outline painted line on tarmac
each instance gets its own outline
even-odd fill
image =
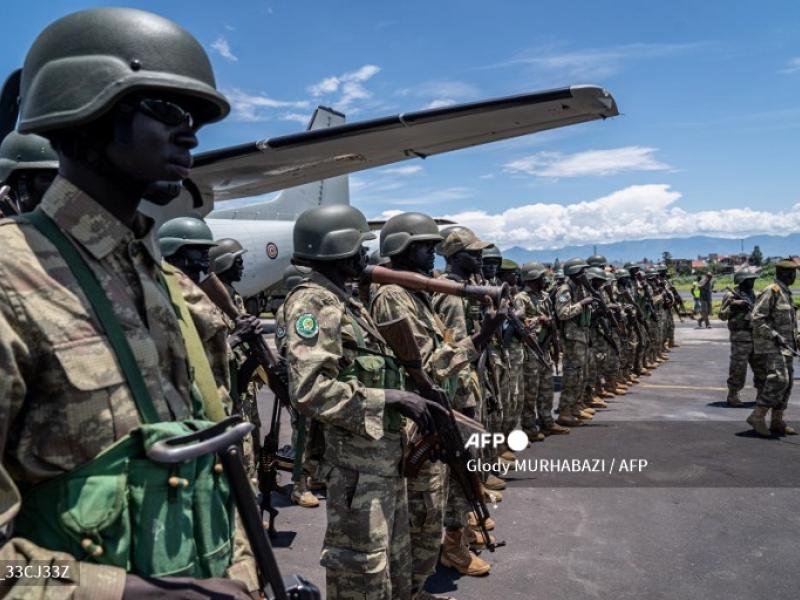
[[[701,391],[705,390],[716,391],[727,391],[728,387],[702,386],[669,385],[665,384],[651,384],[642,382],[637,386],[640,388],[672,389],[692,390]]]

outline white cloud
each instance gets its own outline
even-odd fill
[[[783,73],[790,74],[800,72],[800,57],[796,57],[789,60],[786,65],[781,71]]]
[[[423,109],[432,109],[441,108],[454,105],[456,101],[450,98],[439,98],[433,100],[424,106]]]
[[[676,205],[683,195],[666,184],[633,185],[595,200],[570,204],[538,203],[512,208],[499,213],[489,213],[483,210],[471,210],[442,216],[474,229],[482,238],[496,243],[502,247],[521,246],[528,249],[550,249],[579,244],[606,243],[628,240],[655,238],[676,238],[697,235],[737,238],[760,234],[786,235],[800,230],[800,203],[787,211],[771,212],[742,208],[690,212]]]
[[[495,178],[495,174],[493,173],[487,173],[489,174],[484,174],[479,176],[479,179],[485,179],[483,180],[493,179]]]
[[[629,146],[619,148],[600,150],[591,150],[567,155],[557,152],[541,152],[518,159],[505,164],[503,169],[512,173],[523,173],[534,176],[555,178],[589,176],[604,176],[629,171],[652,171],[671,170],[670,166],[657,160],[653,155],[657,150],[656,148],[637,146]]]
[[[370,99],[374,95],[363,84],[380,72],[381,68],[375,65],[367,64],[356,70],[339,75],[325,78],[308,88],[309,93],[316,98],[339,93],[339,98],[332,103],[340,111],[358,112],[358,108],[354,107],[357,101]]]
[[[416,165],[407,165],[409,166],[404,166],[388,168],[381,171],[384,174],[404,176],[418,173],[423,170],[422,166]]]
[[[303,125],[307,125],[309,123],[310,117],[309,115],[304,113],[289,112],[287,113],[283,113],[278,117],[282,121],[291,121],[299,123]]]
[[[401,196],[394,196],[381,193],[372,195],[378,192],[393,191],[386,188],[371,188],[367,186],[364,190],[355,200],[360,204],[365,206],[372,205],[378,202],[398,206],[418,206],[427,205],[432,206],[436,204],[468,199],[476,194],[472,188],[457,186],[441,189],[423,189],[415,192],[411,195]],[[392,189],[403,190],[407,187],[401,184],[393,187]]]
[[[398,90],[397,95],[405,97],[415,97],[429,100],[422,109],[429,109],[440,108],[453,105],[459,102],[480,96],[480,90],[475,86],[467,82],[455,80],[434,80],[422,83],[415,86]]]
[[[288,101],[276,100],[264,94],[250,94],[238,88],[223,90],[224,95],[228,98],[232,108],[232,118],[237,121],[252,122],[266,121],[270,119],[269,111],[276,109],[304,109],[310,106],[309,101]]]
[[[228,60],[233,62],[238,61],[238,57],[233,53],[230,47],[228,40],[224,36],[220,36],[211,44],[211,48],[221,55],[224,58]]]

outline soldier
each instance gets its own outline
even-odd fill
[[[592,354],[589,361],[589,383],[593,384],[594,394],[586,405],[592,408],[607,408],[608,406],[602,399],[614,396],[616,391],[616,380],[619,364],[619,357],[612,345],[617,345],[612,336],[611,318],[607,315],[603,315],[598,311],[592,311],[592,325],[589,330],[590,345],[592,349]],[[605,272],[598,267],[590,267],[585,274],[590,285],[598,295],[602,293],[603,288],[608,282]]]
[[[796,278],[797,263],[790,259],[777,261],[774,282],[762,291],[756,300],[752,313],[753,347],[757,364],[764,369],[765,379],[756,399],[756,406],[747,421],[760,436],[769,437],[771,432],[778,435],[795,435],[796,431],[785,423],[783,415],[792,391],[793,375],[793,359],[798,349],[796,314],[792,296],[790,289]],[[768,429],[765,421],[766,413],[771,410],[771,421]]]
[[[0,196],[0,217],[29,212],[37,206],[58,172],[58,157],[46,138],[33,134],[24,135],[13,131],[5,137],[0,145],[0,187],[7,185],[10,189],[4,197]]]
[[[698,285],[700,292],[699,296],[701,301],[700,308],[701,306],[700,318],[698,322],[698,327],[702,327],[704,322],[706,328],[711,328],[709,319],[712,306],[713,274],[709,271],[708,273],[704,274]]]
[[[585,272],[589,265],[580,258],[573,258],[566,261],[563,266],[567,280],[558,289],[555,296],[555,312],[561,324],[564,342],[563,347],[564,354],[563,363],[563,384],[560,396],[558,424],[567,427],[574,427],[581,424],[580,420],[590,418],[590,414],[581,411],[580,405],[586,384],[589,346],[589,329],[591,322],[591,313],[590,306],[593,301],[592,297],[585,291],[586,281]]]
[[[525,347],[524,370],[524,397],[521,418],[521,426],[531,440],[544,439],[545,436],[569,433],[569,429],[555,422],[552,415],[554,395],[553,380],[553,364],[544,365],[536,357],[532,349]],[[529,328],[531,328],[546,356],[550,358],[550,347],[555,344],[560,344],[553,308],[548,295],[544,291],[546,268],[541,263],[529,262],[522,266],[522,278],[525,288],[514,297],[514,308]]]
[[[406,440],[403,431],[403,416],[413,419],[426,433],[434,429],[432,410],[443,410],[413,393],[397,389],[401,383],[400,372],[386,344],[363,304],[344,289],[348,280],[359,278],[367,264],[367,250],[362,242],[375,238],[363,214],[349,205],[330,205],[309,209],[295,221],[293,262],[310,267],[313,271],[290,292],[282,306],[290,395],[301,413],[323,423],[326,444],[322,472],[327,483],[327,526],[320,562],[326,569],[326,596],[331,600],[360,597],[386,599],[410,599],[411,569],[406,483],[399,470]]]
[[[622,341],[622,359],[621,370],[623,381],[627,384],[637,383],[638,364],[637,360],[642,336],[641,326],[637,313],[638,308],[633,301],[630,292],[630,287],[632,283],[630,273],[624,268],[616,272],[617,290],[616,298],[622,309],[622,319],[626,333]]]
[[[223,408],[205,384],[217,385],[193,324],[192,303],[185,290],[202,295],[187,278],[159,260],[152,235],[153,223],[136,210],[143,196],[150,196],[161,182],[177,183],[188,175],[198,127],[225,117],[230,105],[217,90],[206,52],[189,33],[163,17],[135,9],[101,8],[70,14],[51,24],[33,43],[22,70],[20,132],[45,135],[59,156],[59,173],[36,211],[0,221],[0,401],[0,449],[25,497],[3,556],[28,561],[73,556],[80,561],[80,588],[104,598],[197,597],[220,593],[240,599],[260,589],[247,545],[238,534],[231,540],[234,520],[211,460],[185,462],[191,478],[174,477],[166,484],[170,470],[145,459],[143,432],[188,432],[185,419],[218,418]],[[74,580],[48,580],[47,586],[73,586],[43,594],[64,597],[78,592]],[[218,506],[212,517],[200,496]],[[194,495],[199,484],[213,495]],[[90,482],[91,494],[76,494]],[[159,577],[172,572],[183,577]]]
[[[503,329],[503,344],[508,357],[508,394],[505,402],[501,430],[506,436],[512,431],[517,428],[520,422],[525,395],[525,346],[518,333],[507,321]],[[503,259],[498,273],[500,282],[508,284],[511,290],[513,303],[516,308],[516,298],[522,292],[521,269],[515,261],[508,259]],[[516,456],[507,446],[500,455],[501,459],[512,462],[516,460]]]
[[[397,285],[381,285],[373,298],[371,312],[377,324],[404,318],[408,320],[419,348],[423,367],[432,380],[447,390],[454,390],[454,377],[479,355],[477,348],[483,347],[502,319],[494,315],[485,319],[479,332],[456,343],[446,342],[444,326],[434,311],[429,295],[423,292],[411,292]],[[435,569],[442,537],[446,469],[442,463],[427,463],[416,477],[407,480],[409,504],[412,562],[412,592],[416,600],[431,599],[431,595],[424,591],[425,582]],[[434,247],[442,239],[435,221],[427,215],[412,212],[394,216],[387,221],[380,233],[380,254],[390,259],[392,269],[415,272],[430,277],[433,271]],[[464,530],[452,527],[446,531],[442,557],[443,564],[454,567],[463,574],[476,575],[488,573],[490,565],[468,551]],[[452,493],[459,493],[456,482],[452,481]]]
[[[752,321],[752,316],[751,312],[755,303],[755,296],[753,290],[754,283],[758,276],[756,272],[741,270],[734,275],[735,289],[727,290],[723,297],[718,317],[723,321],[727,321],[731,346],[730,364],[729,368],[727,404],[736,407],[742,404],[739,395],[745,384],[748,363],[753,371],[754,382],[757,392],[762,388],[764,375],[762,366],[757,364],[753,346]]]

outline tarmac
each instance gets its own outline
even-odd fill
[[[768,439],[754,438],[744,420],[752,408],[755,391],[749,384],[742,393],[743,408],[731,408],[725,404],[729,345],[724,322],[712,321],[712,329],[698,329],[689,321],[675,324],[678,346],[670,354],[670,359],[623,396],[609,400],[609,408],[598,412],[592,421],[564,436],[555,436],[517,453],[521,469],[510,471],[503,502],[488,508],[497,522],[496,537],[507,545],[481,555],[492,564],[491,574],[481,578],[461,577],[453,570],[441,567],[426,586],[431,592],[464,600],[621,598],[640,599],[796,599],[800,585],[800,510],[800,436]],[[300,573],[324,589],[324,571],[318,560],[325,528],[325,508],[303,509],[276,494],[278,537],[272,541],[283,574]],[[795,387],[787,413],[788,421],[800,430],[799,393]],[[272,398],[267,390],[258,397],[263,424],[268,425]],[[285,419],[281,436],[286,444],[291,431]],[[289,474],[282,476],[289,490]]]

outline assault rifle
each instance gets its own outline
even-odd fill
[[[529,348],[540,363],[545,366],[551,366],[547,360],[545,352],[533,331],[524,324],[516,313],[512,306],[508,312],[508,317],[509,329]]]
[[[278,482],[278,455],[281,414],[281,409],[285,407],[294,419],[297,414],[290,402],[289,395],[288,378],[285,362],[273,353],[261,335],[250,343],[258,365],[262,366],[267,374],[268,384],[274,395],[270,427],[258,449],[257,473],[260,496],[259,506],[263,518],[264,513],[268,514],[268,532],[272,536],[277,534],[274,524],[279,511],[272,505],[272,491],[281,491]],[[241,315],[221,281],[212,273],[202,280],[199,285],[210,299],[233,321]],[[244,370],[252,372],[246,362]]]
[[[408,477],[416,476],[425,461],[438,458],[448,465],[451,473],[458,483],[472,511],[476,514],[478,523],[488,548],[492,553],[497,547],[504,546],[505,542],[493,543],[486,527],[486,521],[490,516],[484,499],[482,482],[477,472],[469,469],[468,464],[474,457],[466,447],[459,425],[481,432],[485,431],[481,424],[454,410],[446,392],[434,384],[422,367],[422,358],[411,328],[406,316],[392,321],[378,324],[378,329],[413,381],[419,394],[423,397],[439,404],[446,409],[448,418],[437,422],[437,431],[425,436],[412,447],[404,463],[404,474]]]
[[[594,289],[589,283],[582,283],[583,287],[592,298],[594,303],[598,309],[598,318],[597,322],[599,331],[603,338],[615,352],[619,356],[621,352],[612,335],[609,323],[613,323],[615,327],[619,330],[619,325],[615,316],[599,292]]]
[[[745,297],[740,293],[736,291],[729,287],[725,287],[723,291],[729,293],[736,300],[740,300],[745,302],[747,310],[751,311],[755,305],[749,299]]]

